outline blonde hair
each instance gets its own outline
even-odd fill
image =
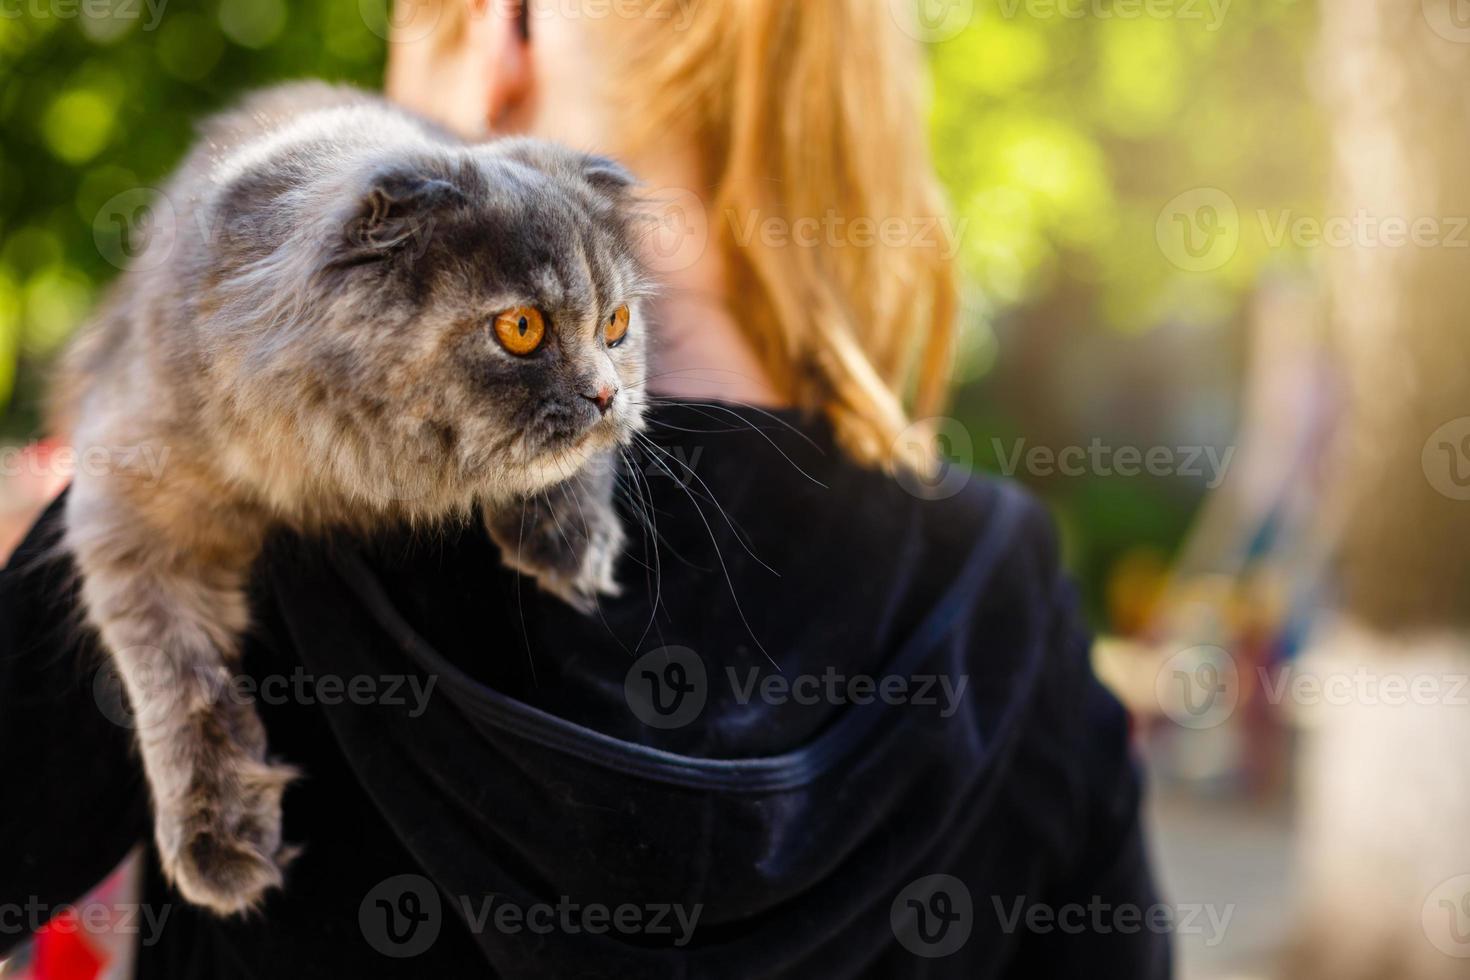
[[[904,34],[883,0],[688,0],[674,11],[668,0],[640,0],[609,20],[609,41],[620,46],[618,63],[631,66],[616,102],[625,109],[627,147],[655,145],[674,131],[700,153],[719,245],[747,339],[778,390],[796,405],[825,413],[845,451],[861,463],[890,467],[901,462],[927,469],[932,463],[927,440],[902,438],[910,420],[940,413],[947,398],[955,342],[958,290],[945,204],[929,155],[923,108],[923,66],[917,42]],[[740,232],[770,218],[788,228],[847,222],[851,241],[828,236],[798,244]]]

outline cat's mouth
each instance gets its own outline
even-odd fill
[[[577,474],[600,450],[590,439],[583,439],[556,449],[548,449],[538,453],[523,467],[522,479],[526,482],[526,492],[533,493],[567,481]]]
[[[621,418],[610,415],[594,422],[578,433],[542,447],[536,458],[536,463],[555,472],[554,482],[564,481],[574,474],[593,457],[616,450],[631,443],[634,429]]]
[[[566,420],[558,420],[561,424],[549,426],[538,433],[522,435],[517,454],[523,461],[522,468],[533,473],[537,483],[550,477],[552,483],[565,481],[573,476],[592,457],[629,445],[639,427],[637,423],[638,413],[615,409],[593,420],[579,420],[581,424],[568,425]]]

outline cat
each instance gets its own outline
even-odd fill
[[[252,707],[213,696],[236,667],[247,616],[246,581],[267,530],[283,525],[305,533],[481,515],[509,562],[582,611],[617,588],[613,573],[623,534],[613,503],[613,456],[643,427],[645,342],[639,313],[654,288],[636,247],[636,181],[617,163],[538,141],[507,139],[472,145],[365,92],[317,83],[299,83],[257,94],[210,121],[155,208],[154,234],[65,358],[56,396],[57,419],[76,447],[144,447],[130,457],[168,460],[161,474],[122,462],[104,473],[77,473],[65,502],[63,544],[78,569],[82,607],[120,675],[137,721],[137,738],[154,805],[155,838],[163,870],[187,900],[224,915],[249,910],[281,882],[291,851],[281,841],[281,794],[296,772],[266,755],[265,732]]]

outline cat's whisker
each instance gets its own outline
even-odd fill
[[[651,530],[649,519],[644,509],[646,504],[643,498],[641,484],[619,473],[615,475],[615,488],[629,500],[633,509],[631,514],[646,537]],[[626,457],[626,450],[620,450],[624,463],[631,468],[632,462]],[[634,556],[630,556],[642,566],[648,568],[648,564]]]
[[[551,516],[558,535],[562,542],[568,549],[572,549],[572,543],[561,523],[560,519],[552,502],[548,493],[543,490],[537,494],[545,503],[547,510]]]
[[[667,430],[697,435],[728,434],[745,431],[745,428],[734,427],[704,430],[689,428],[651,418],[646,420],[651,424]]]
[[[751,559],[772,574],[779,578],[780,574],[757,555],[746,541],[746,532],[736,524],[725,509],[714,497],[711,489],[692,467],[686,463],[645,437],[639,437],[645,444],[666,459],[678,464],[690,477],[698,482],[703,490],[705,498],[716,508],[736,539]],[[665,467],[670,476],[688,491],[688,487],[674,474]]]
[[[692,376],[694,380],[704,381],[711,384],[735,384],[748,383],[756,379],[732,370],[712,368],[685,368],[645,375],[641,380],[625,385],[627,389],[643,388],[652,382],[668,378]],[[729,380],[717,380],[706,377],[711,374],[722,374],[730,376]]]
[[[729,570],[719,546],[717,537],[692,491],[679,480],[677,476],[655,457],[654,459],[689,497],[709,537],[736,610],[752,641],[772,665],[779,671],[781,667],[766,649],[754,631],[739,599]],[[640,436],[641,441],[656,452],[662,452],[657,446],[645,438]],[[739,541],[739,535],[731,523],[731,530]],[[715,505],[723,513],[717,502],[712,501]],[[759,562],[752,553],[752,558]],[[726,514],[727,524],[729,519]]]
[[[574,495],[573,500],[577,507],[578,513],[584,525],[584,535],[590,540],[592,534],[591,529],[589,524],[579,496]],[[558,472],[563,473],[567,481],[574,479],[573,474],[566,474],[563,465],[563,460],[558,458],[557,465]]]
[[[592,601],[600,620],[610,636],[627,652],[626,647],[608,622],[599,593],[593,592]],[[585,539],[590,544],[593,539],[592,531],[578,494],[573,494],[572,498],[577,507],[583,523]],[[566,454],[558,454],[553,461],[558,472],[564,476],[564,482],[569,482],[577,477],[573,474],[568,474],[563,465],[567,460]],[[557,525],[558,532],[571,551],[576,552],[561,525],[555,508],[550,506],[548,500],[548,506]]]
[[[653,530],[657,536],[656,543],[678,559],[681,564],[690,569],[705,573],[712,572],[712,568],[695,562],[672,545],[657,529],[656,520],[656,515],[670,516],[665,512],[660,510],[654,503],[651,484],[649,482],[649,474],[641,469],[639,473],[642,481],[642,486],[646,488],[646,508],[648,512],[655,521]],[[637,464],[630,455],[629,460],[630,467]]]
[[[522,640],[526,650],[528,665],[532,675],[533,686],[539,687],[539,680],[530,643],[528,628],[526,623],[522,595],[522,575],[516,574],[516,595],[518,616],[520,620]],[[521,506],[520,532],[517,547],[519,552],[523,550],[524,544],[525,516],[526,503],[523,499]]]
[[[630,470],[641,482],[640,495],[644,498],[646,511],[653,522],[653,529],[657,537],[656,543],[666,549],[686,567],[698,571],[707,573],[713,570],[709,567],[694,562],[671,544],[657,529],[657,515],[669,516],[667,512],[662,511],[656,506],[648,471],[640,465],[635,457],[635,453],[646,452],[635,444],[631,444],[621,450]],[[640,434],[635,432],[629,436],[635,436]]]
[[[762,427],[751,424],[747,424],[748,429],[757,433],[801,475],[822,489],[830,489],[828,486],[810,474],[792,459],[789,454],[778,445],[766,432]],[[685,404],[683,407],[709,417],[706,412],[702,411],[703,406]],[[739,419],[738,414],[721,406],[711,405],[707,407],[710,407],[727,411]],[[736,429],[724,431],[741,431]],[[693,432],[698,430],[687,430]]]
[[[712,401],[694,401],[658,396],[650,396],[650,400],[654,404],[693,410],[718,410],[734,416],[737,420],[754,427],[731,406]],[[776,424],[792,435],[796,436],[821,455],[826,456],[825,451],[803,431],[794,425],[770,411],[759,406],[742,402],[739,407],[743,410],[756,413]]]
[[[661,560],[658,549],[659,537],[656,520],[651,511],[643,516],[645,532],[644,536],[645,550],[649,540],[647,532],[651,530],[652,534],[654,567],[652,570],[654,578],[650,586],[652,593],[650,617],[634,646],[634,653],[640,650],[656,620],[662,597],[662,577]],[[620,449],[620,454],[629,467],[632,477],[637,500],[640,510],[644,508],[644,501],[651,508],[651,488],[646,488],[646,475],[641,474],[639,468],[634,466],[627,450]]]

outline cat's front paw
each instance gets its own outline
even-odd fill
[[[581,541],[576,564],[564,570],[544,569],[536,574],[539,585],[582,613],[592,613],[600,597],[618,597],[622,593],[615,577],[615,564],[625,545],[624,533],[620,523],[615,518],[601,522]]]
[[[282,886],[284,869],[296,852],[281,843],[281,796],[287,784],[298,774],[290,767],[249,761],[233,768],[223,779],[218,772],[197,778],[177,807],[161,809],[157,816],[158,841],[164,870],[186,900],[222,915],[238,914],[259,906],[268,890]]]
[[[615,516],[604,519],[602,515],[578,516],[575,531],[564,524],[568,514],[558,515],[544,503],[528,504],[523,515],[512,515],[488,522],[492,535],[500,545],[505,563],[518,572],[535,580],[538,586],[584,614],[593,612],[600,597],[616,597],[621,593],[615,577],[616,562],[624,547],[624,531]]]
[[[501,549],[506,565],[536,580],[540,587],[583,613],[593,612],[600,597],[616,597],[621,593],[615,577],[615,565],[625,546],[625,533],[613,500],[613,480],[610,462],[590,467],[576,478],[518,504],[502,507],[486,515],[486,526]]]

